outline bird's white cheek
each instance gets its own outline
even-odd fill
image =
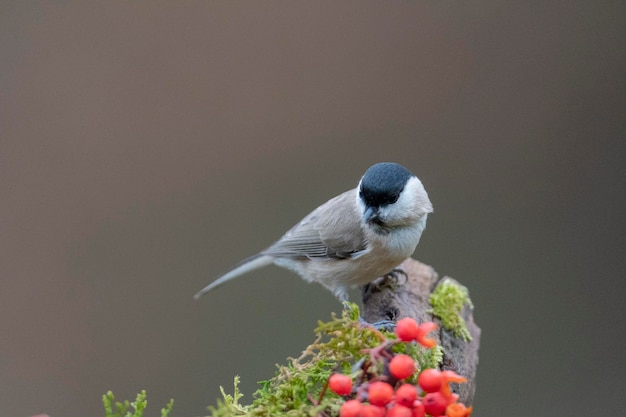
[[[380,217],[386,226],[393,227],[405,227],[414,225],[418,220],[418,216],[414,212],[410,210],[410,207],[405,207],[402,205],[397,205],[381,208],[380,213]]]

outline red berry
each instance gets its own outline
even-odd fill
[[[404,406],[399,404],[396,404],[390,408],[387,412],[387,417],[412,417],[412,412],[410,408]]]
[[[350,377],[346,375],[335,373],[329,379],[329,388],[338,395],[343,396],[350,394],[352,387],[352,381]]]
[[[407,355],[403,354],[398,354],[392,358],[389,364],[389,369],[391,373],[395,378],[400,379],[404,379],[409,377],[414,373],[416,368],[415,363],[412,358]]]
[[[414,402],[417,398],[417,390],[415,386],[410,384],[402,384],[396,391],[395,397],[396,403],[410,408],[413,407]]]
[[[399,339],[406,342],[416,340],[418,336],[419,332],[419,327],[416,321],[409,317],[407,317],[400,320],[396,323],[396,327],[395,332]]]
[[[418,384],[424,391],[428,393],[435,392],[439,391],[443,382],[443,378],[442,374],[439,370],[433,369],[424,369],[420,374],[418,378]]]
[[[386,409],[385,407],[378,406],[369,404],[371,405],[363,405],[359,417],[385,417]]]
[[[412,417],[425,417],[425,410],[424,406],[422,402],[418,400],[416,400],[413,404],[413,413]]]
[[[432,416],[438,416],[444,414],[447,406],[448,406],[448,401],[442,394],[438,392],[429,393],[424,396],[422,400],[424,407],[426,413]]]
[[[389,403],[392,399],[393,395],[393,389],[391,385],[385,382],[381,381],[375,381],[369,385],[368,394],[368,399],[370,404],[378,406],[384,406]]]
[[[361,411],[364,405],[360,401],[356,400],[349,400],[342,404],[340,411],[340,417],[361,417]]]

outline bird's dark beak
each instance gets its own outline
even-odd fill
[[[379,215],[379,209],[376,207],[369,206],[365,209],[364,216],[364,220],[369,223],[373,223],[380,224],[381,222]]]

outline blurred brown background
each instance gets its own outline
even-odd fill
[[[0,416],[26,416],[38,413],[70,417],[103,415],[100,396],[110,388],[121,400],[147,388],[150,415],[154,417],[171,396],[176,400],[174,416],[201,416],[238,373],[248,403],[258,381],[273,376],[274,364],[298,353],[312,341],[315,322],[342,308],[329,292],[273,267],[240,279],[195,303],[191,296],[221,272],[270,243],[319,203],[353,186],[370,163],[389,160],[404,164],[421,177],[436,207],[415,256],[469,286],[483,334],[475,412],[480,416],[619,415],[624,388],[624,212],[625,170],[625,17],[623,1],[561,1],[533,2],[472,1],[456,2],[238,2],[2,2],[0,15]]]

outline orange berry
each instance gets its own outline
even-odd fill
[[[412,417],[412,412],[410,408],[404,406],[399,404],[394,404],[387,412],[387,417]]]
[[[418,383],[421,388],[426,392],[430,393],[439,391],[441,387],[443,382],[443,378],[442,374],[439,370],[433,369],[424,369],[420,374],[418,378]]]
[[[412,411],[413,412],[412,417],[425,417],[425,408],[423,404],[420,400],[416,400],[413,404]]]
[[[368,392],[368,401],[373,405],[380,406],[384,406],[392,400],[394,391],[391,385],[386,382],[380,381],[375,381],[369,385]]]
[[[386,412],[386,408],[384,407],[373,405],[369,404],[371,405],[363,405],[359,417],[385,417]]]
[[[399,339],[406,342],[416,340],[418,336],[419,332],[419,327],[416,321],[409,317],[407,317],[400,320],[396,323],[396,327],[395,332]]]
[[[447,399],[439,392],[432,393],[428,393],[422,398],[422,402],[426,413],[432,416],[438,416],[444,414],[447,407],[449,403]]]
[[[407,355],[403,354],[398,354],[392,358],[389,364],[389,369],[391,373],[395,378],[400,379],[404,379],[409,377],[414,373],[416,368],[415,363],[411,357]]]
[[[352,381],[350,377],[346,375],[335,373],[329,379],[329,388],[338,395],[343,396],[350,394],[352,387]]]
[[[404,384],[396,389],[395,397],[396,403],[410,408],[413,406],[414,402],[417,398],[417,390],[415,386],[410,384]]]
[[[361,411],[364,405],[360,401],[356,400],[349,400],[342,404],[340,411],[340,417],[361,417]]]

